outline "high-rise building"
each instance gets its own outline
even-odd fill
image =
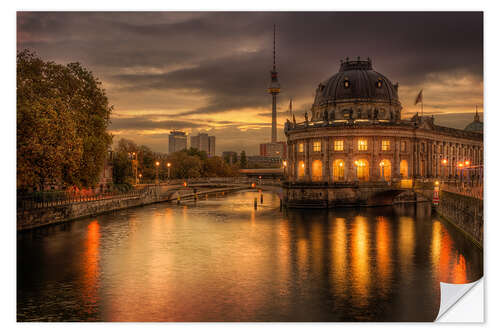
[[[187,148],[187,136],[185,132],[179,131],[175,131],[175,130],[170,132],[169,139],[169,153],[180,151]]]
[[[199,134],[195,136],[191,136],[191,142],[190,147],[198,149],[198,150],[206,152],[209,157],[214,156],[215,156],[215,136],[210,136],[206,133],[199,133]]]

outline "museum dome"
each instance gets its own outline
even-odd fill
[[[363,60],[357,59],[358,60],[342,60],[339,72],[320,84],[316,92],[315,104],[318,105],[325,103],[350,100],[379,101],[394,102],[399,103],[398,92],[398,85],[393,83],[385,76],[373,70],[371,59]]]
[[[476,113],[474,119],[474,121],[467,125],[464,130],[466,131],[477,132],[483,132],[483,122],[480,121],[479,115],[476,107]]]
[[[398,84],[394,84],[385,76],[373,69],[371,59],[361,60],[358,56],[357,60],[342,59],[339,72],[319,84],[311,110],[313,121],[384,121],[396,122],[400,120],[402,107],[398,97]]]

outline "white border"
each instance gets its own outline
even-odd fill
[[[1,81],[3,108],[0,134],[3,140],[1,171],[3,181],[2,192],[2,257],[3,261],[1,278],[2,294],[1,309],[2,327],[5,332],[14,330],[19,331],[29,330],[57,332],[78,331],[86,331],[90,329],[101,329],[131,332],[144,329],[164,332],[166,330],[219,332],[236,330],[245,332],[286,330],[288,332],[303,332],[310,329],[317,331],[349,330],[368,329],[377,332],[434,330],[453,329],[454,332],[461,331],[471,332],[483,328],[495,328],[499,332],[498,300],[499,270],[497,261],[500,242],[494,238],[500,237],[498,215],[494,208],[499,197],[500,177],[490,177],[490,171],[500,166],[500,157],[496,143],[500,141],[500,107],[499,98],[500,59],[499,44],[500,18],[498,1],[432,1],[424,0],[407,2],[399,1],[364,0],[350,1],[266,1],[258,0],[238,3],[234,1],[181,1],[176,3],[164,1],[129,1],[111,2],[88,0],[84,2],[56,1],[33,1],[12,1],[2,5],[1,17],[3,46],[1,55],[2,77]],[[484,83],[485,91],[485,159],[486,163],[485,212],[485,251],[486,303],[485,325],[435,324],[325,324],[321,323],[311,324],[119,324],[16,324],[15,291],[15,262],[16,241],[15,222],[15,89],[16,10],[208,10],[296,11],[338,11],[342,10],[371,11],[459,11],[475,10],[484,11],[485,69]]]

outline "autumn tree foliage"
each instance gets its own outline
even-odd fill
[[[78,63],[63,65],[44,61],[28,50],[17,53],[17,186],[21,189],[43,188],[45,185],[55,183],[65,185],[83,187],[91,187],[96,185],[106,156],[106,151],[112,140],[111,135],[106,131],[112,110],[101,83],[93,74]]]

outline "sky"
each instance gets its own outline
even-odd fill
[[[203,132],[216,136],[216,154],[226,151],[246,151],[248,155],[257,155],[260,143],[269,142],[271,134],[271,96],[267,93],[272,65],[273,25],[277,24],[276,57],[281,93],[278,97],[278,139],[284,140],[283,125],[288,116],[289,99],[293,98],[293,109],[297,120],[301,120],[305,111],[310,109],[317,85],[338,72],[341,58],[371,57],[374,69],[399,85],[399,96],[403,107],[402,118],[409,117],[421,109],[413,103],[420,89],[424,89],[424,113],[434,115],[438,124],[462,129],[473,120],[476,104],[482,117],[483,97],[483,14],[479,12],[17,12],[17,50],[30,49],[43,59],[59,63],[80,62],[99,78],[114,108],[110,128],[116,143],[121,137],[149,146],[156,152],[168,152],[168,135],[172,129],[183,130],[193,135]]]

